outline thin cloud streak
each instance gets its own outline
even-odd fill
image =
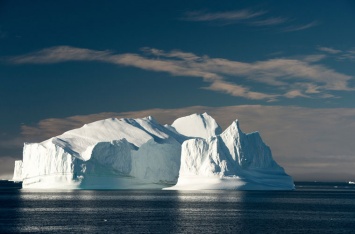
[[[316,26],[320,24],[316,21],[312,21],[314,22],[311,22],[307,24],[302,25],[292,26],[287,27],[282,30],[284,32],[292,32],[299,31],[311,28]]]
[[[304,97],[309,98],[309,96],[305,95],[299,90],[292,90],[288,92],[284,95],[289,98]]]
[[[275,18],[271,18],[255,21],[250,23],[250,25],[257,26],[273,26],[282,24],[288,21],[287,20],[287,19],[282,17],[279,17]]]
[[[330,90],[343,91],[351,91],[355,89],[349,87],[348,83],[353,77],[335,71],[319,64],[314,64],[322,56],[310,60],[309,56],[302,59],[272,59],[250,63],[235,61],[219,58],[211,58],[208,56],[199,56],[192,53],[175,50],[168,52],[153,48],[142,48],[142,54],[125,53],[127,54],[117,54],[107,51],[100,51],[64,46],[59,46],[45,49],[31,54],[10,58],[10,62],[17,64],[43,64],[56,63],[70,61],[96,61],[110,63],[122,66],[130,66],[146,70],[160,72],[165,72],[174,76],[182,76],[202,78],[206,82],[210,84],[206,89],[224,93],[234,96],[255,100],[275,101],[279,97],[293,98],[298,97],[309,98],[308,94],[317,95],[324,98],[324,95],[318,95]],[[278,93],[265,93],[253,90],[249,87],[242,85],[236,83],[245,79],[274,87]],[[310,87],[318,92],[310,92]],[[294,90],[298,90],[298,95],[296,93]]]
[[[332,54],[337,54],[342,52],[341,50],[337,50],[329,47],[318,47],[318,51],[319,50],[323,52],[326,52]]]
[[[259,92],[254,92],[249,90],[251,89],[242,86],[240,85],[236,85],[229,82],[223,81],[214,81],[209,87],[203,88],[209,90],[218,91],[229,94],[233,96],[240,97],[242,97],[253,100],[261,100],[266,99],[270,101],[272,101],[276,100],[277,95],[272,95],[266,94]]]
[[[329,47],[323,47],[319,46],[317,49],[322,52],[325,52],[327,55],[332,57],[339,61],[349,61],[354,62],[355,60],[355,49],[344,50],[340,50]]]
[[[112,53],[108,51],[97,51],[83,48],[79,48],[67,46],[57,46],[55,47],[47,48],[34,53],[29,54],[15,57],[10,59],[9,61],[16,64],[48,64],[64,62],[71,61],[104,61]]]
[[[320,54],[314,54],[312,55],[308,55],[303,58],[303,60],[310,63],[317,62],[318,62],[328,57],[326,56],[328,55]]]
[[[316,20],[307,24],[299,25],[292,25],[291,20],[287,18],[279,16],[278,17],[272,16],[268,16],[268,11],[254,11],[250,9],[244,9],[240,10],[219,12],[197,11],[191,11],[187,12],[179,19],[184,21],[199,22],[211,22],[216,23],[221,26],[232,24],[242,24],[255,27],[265,27],[285,25],[281,32],[290,32],[299,31],[311,28],[316,26],[319,24]]]
[[[186,12],[182,18],[181,17],[182,20],[191,21],[197,21],[201,22],[206,21],[230,21],[237,22],[243,20],[254,18],[261,15],[265,14],[265,12],[263,11],[253,11],[245,9],[243,10],[232,11],[218,12],[194,11]]]

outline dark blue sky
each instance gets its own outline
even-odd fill
[[[26,141],[37,140],[24,135],[23,126],[36,126],[43,120],[51,118],[61,119],[77,115],[87,115],[105,112],[123,112],[149,110],[155,108],[165,109],[188,108],[193,106],[220,107],[246,105],[311,108],[316,109],[355,108],[354,95],[355,81],[354,77],[355,49],[355,1],[164,1],[12,1],[0,1],[0,141],[0,157],[21,158],[21,139]]]

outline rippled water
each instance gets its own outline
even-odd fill
[[[57,232],[122,233],[284,233],[355,233],[355,188],[343,185],[325,184],[318,186],[311,184],[302,184],[294,191],[208,191],[190,192],[145,190],[87,191],[82,190],[53,192],[18,190],[0,191],[0,233],[23,232]]]

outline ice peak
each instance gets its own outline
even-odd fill
[[[206,112],[203,113],[199,115],[201,115],[205,117],[212,118],[213,120],[213,117]]]
[[[238,134],[238,135],[242,133],[244,134],[245,133],[241,130],[238,119],[234,120],[236,121],[233,121],[231,125],[223,132],[224,134],[229,133],[231,133]]]
[[[202,113],[195,113],[190,115],[190,116],[194,116],[204,119],[213,119],[214,121],[214,118],[206,112]],[[187,115],[186,117],[188,117]]]
[[[193,137],[208,138],[219,134],[222,132],[220,127],[215,120],[209,115],[206,112],[202,114],[197,114],[197,113],[187,116],[179,118],[174,121],[172,125],[175,128],[177,132],[181,134],[189,137]]]
[[[236,129],[240,130],[239,120],[237,119],[235,121],[234,120],[232,124]]]
[[[152,116],[147,116],[149,117],[144,118],[152,122],[157,123],[156,119]]]

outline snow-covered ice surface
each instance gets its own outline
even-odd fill
[[[193,114],[189,116],[179,118],[173,122],[172,127],[179,133],[185,136],[190,137],[194,137],[207,138],[219,134],[223,131],[222,130],[215,120],[209,115],[206,113],[202,113],[204,114]]]
[[[180,165],[181,145],[172,135],[177,135],[159,124],[151,117],[140,119],[108,119],[91,123],[40,143],[24,144],[22,169],[21,174],[16,168],[14,178],[23,177],[23,188],[73,188],[96,189],[121,189],[144,188],[162,188],[176,183]]]
[[[222,134],[210,137],[206,139],[201,138],[191,139],[186,141],[182,144],[181,165],[177,184],[169,189],[186,190],[217,189],[233,189],[256,190],[290,190],[294,188],[293,179],[285,173],[284,169],[275,162],[272,157],[270,148],[263,142],[258,132],[247,134],[243,133],[239,127],[238,121],[234,121]]]
[[[234,122],[224,133],[212,117],[205,113],[195,114],[177,119],[171,126],[167,125],[163,126],[151,117],[139,119],[107,119],[87,124],[80,128],[69,131],[40,143],[24,143],[23,161],[16,161],[13,180],[23,180],[23,188],[80,189],[158,189],[171,187],[173,189],[293,189],[293,181],[272,158],[270,149],[262,141],[258,133],[244,134],[239,128],[238,122]]]

